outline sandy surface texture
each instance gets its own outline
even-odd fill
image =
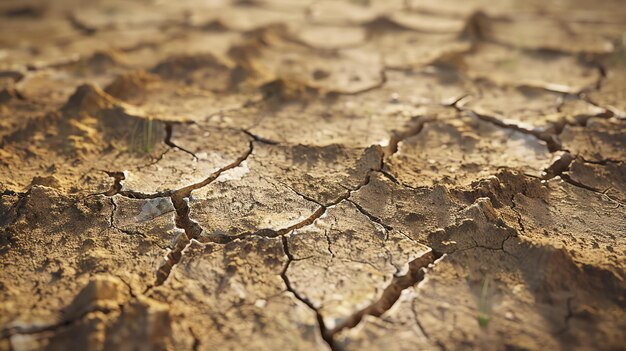
[[[332,0],[97,0],[0,0],[0,350],[540,350],[623,350],[626,346],[626,8],[623,0]]]

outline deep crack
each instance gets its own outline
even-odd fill
[[[199,189],[211,183],[223,173],[238,166],[248,158],[253,153],[253,141],[250,141],[248,150],[241,156],[231,163],[221,168],[213,173],[202,181],[179,189],[174,191],[169,195],[175,209],[176,214],[175,221],[177,227],[184,231],[179,235],[173,248],[166,256],[165,262],[159,267],[154,285],[155,286],[160,286],[167,280],[174,266],[178,264],[182,258],[184,250],[191,244],[192,240],[199,238],[203,231],[202,227],[189,217],[190,210],[187,199],[190,197],[192,191]],[[150,286],[146,291],[150,290],[153,286]]]
[[[282,235],[281,239],[283,245],[283,249],[288,259],[280,275],[288,291],[292,293],[294,297],[303,303],[316,314],[316,317],[320,334],[323,340],[328,344],[329,348],[333,351],[339,350],[333,338],[333,334],[326,326],[322,316],[319,311],[310,300],[300,295],[292,286],[287,275],[287,271],[291,263],[294,259],[289,250],[288,245],[288,241],[286,237]]]
[[[366,307],[356,312],[349,317],[341,324],[337,326],[331,331],[331,336],[345,329],[354,328],[361,321],[364,316],[369,315],[376,317],[380,317],[384,313],[390,309],[400,297],[402,291],[416,284],[424,278],[425,268],[434,263],[439,257],[432,250],[413,260],[408,263],[409,267],[407,274],[400,276],[395,276],[390,284],[384,290],[381,296],[378,300]]]

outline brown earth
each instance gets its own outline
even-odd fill
[[[49,1],[0,1],[0,350],[626,350],[626,8],[621,0],[445,0],[315,1],[311,0]]]

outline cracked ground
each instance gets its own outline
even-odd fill
[[[339,0],[19,1],[0,1],[0,350],[625,350],[626,346],[626,9],[622,0],[436,0],[343,1]]]

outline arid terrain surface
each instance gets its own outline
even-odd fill
[[[0,350],[626,350],[626,2],[619,0],[413,0],[347,1],[282,0],[0,1]]]

